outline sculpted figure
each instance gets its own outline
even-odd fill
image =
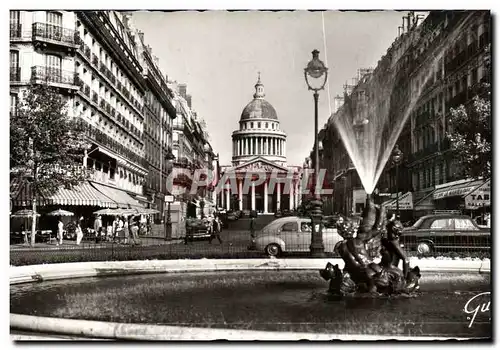
[[[339,267],[328,264],[324,270],[320,270],[320,275],[326,280],[330,280],[330,291],[335,294],[343,295],[357,291],[375,293],[384,293],[391,294],[412,291],[418,289],[418,281],[420,277],[420,272],[418,266],[410,270],[408,258],[399,243],[399,237],[402,231],[402,223],[396,220],[392,220],[387,224],[385,209],[378,206],[369,198],[363,214],[363,218],[357,233],[351,221],[339,221],[337,225],[338,233],[345,239],[336,245],[335,250],[342,258],[345,264],[344,270],[341,274]],[[380,264],[375,263],[368,252],[370,247],[383,255]],[[403,260],[403,272],[398,268],[399,262]]]

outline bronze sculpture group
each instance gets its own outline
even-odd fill
[[[345,265],[343,271],[336,265],[329,263],[320,273],[321,277],[330,282],[329,291],[336,295],[347,295],[355,292],[380,294],[391,294],[410,293],[419,289],[420,270],[417,266],[410,270],[409,261],[399,242],[399,237],[402,231],[403,227],[400,221],[394,218],[387,220],[385,208],[375,204],[372,198],[368,196],[362,220],[357,230],[352,221],[338,221],[337,226],[338,233],[345,239],[336,244],[335,250],[344,261]],[[373,262],[377,256],[381,258],[379,263]],[[397,267],[402,260],[403,270]]]

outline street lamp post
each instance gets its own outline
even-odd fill
[[[169,195],[167,198],[167,216],[165,222],[165,241],[171,239],[172,235],[171,209],[170,206],[171,206],[171,202],[173,202],[173,196]],[[173,163],[172,162],[175,158],[175,157],[170,150],[165,157],[169,165]],[[171,167],[170,172],[173,170]]]
[[[345,174],[343,174],[341,178],[341,179],[343,182],[343,199],[342,203],[343,211],[346,216],[348,216],[347,209],[347,178]]]
[[[396,167],[396,177],[395,181],[396,189],[396,215],[399,219],[400,214],[399,207],[399,171],[398,169],[401,162],[403,158],[403,152],[400,150],[398,145],[395,145],[395,147],[392,154],[392,160]]]
[[[310,248],[311,254],[314,257],[320,257],[324,256],[324,248],[322,236],[322,203],[318,185],[319,187],[319,151],[318,128],[318,103],[319,95],[318,91],[324,89],[327,79],[328,73],[328,69],[325,65],[319,58],[319,50],[312,50],[312,59],[304,70],[304,74],[308,89],[313,91],[314,101],[315,105],[314,122],[315,127],[314,130],[314,161],[315,184],[314,187],[314,201],[312,202],[313,208],[311,216],[313,225],[312,226],[312,236]],[[318,230],[316,230],[316,225],[318,225]]]

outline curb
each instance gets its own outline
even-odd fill
[[[29,329],[36,332],[45,333],[54,333],[102,339],[130,340],[169,341],[211,341],[215,340],[246,341],[250,340],[271,341],[312,340],[317,341],[338,340],[371,341],[385,339],[420,341],[424,340],[429,341],[452,339],[443,337],[410,337],[396,336],[358,335],[354,334],[350,335],[280,332],[258,331],[231,329],[199,328],[121,323],[67,319],[11,314],[10,319],[10,327],[17,329]],[[452,338],[456,340],[465,340],[468,338]]]
[[[310,259],[235,259],[157,260],[123,261],[93,262],[82,262],[18,266],[11,266],[9,270],[10,276],[10,284],[14,284],[70,278],[136,274],[159,273],[200,272],[208,271],[257,270],[311,270],[324,268],[327,263],[338,264],[341,269],[345,265],[341,258],[323,259]],[[447,260],[410,258],[410,266],[418,266],[422,272],[455,272],[478,273],[490,273],[490,260]]]

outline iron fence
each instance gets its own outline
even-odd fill
[[[87,236],[79,246],[75,241],[64,241],[62,246],[57,246],[54,238],[50,243],[39,243],[33,248],[21,244],[11,245],[10,256],[10,265],[21,265],[51,263],[92,261],[112,261],[166,259],[199,259],[203,258],[222,259],[266,258],[271,254],[277,253],[280,258],[307,258],[311,257],[309,250],[311,240],[310,233],[292,233],[293,237],[285,232],[280,233],[281,237],[287,241],[285,245],[276,242],[277,247],[272,247],[273,242],[253,244],[250,230],[223,230],[220,236],[220,241],[215,235],[210,239],[209,235],[197,233],[188,237],[183,233],[177,238],[165,240],[163,225],[158,225],[157,229],[150,235],[141,236],[137,243],[130,240],[126,243],[122,240],[100,242],[96,243],[94,236]],[[457,239],[450,237],[445,239],[435,235],[428,238],[426,246],[405,242],[404,249],[408,256],[454,258],[490,258],[491,239],[489,235],[464,237]],[[334,248],[338,240],[333,233],[324,232],[325,258],[332,258],[339,257]],[[259,237],[262,233],[255,231],[254,236]],[[377,251],[371,250],[371,256],[377,255]]]

